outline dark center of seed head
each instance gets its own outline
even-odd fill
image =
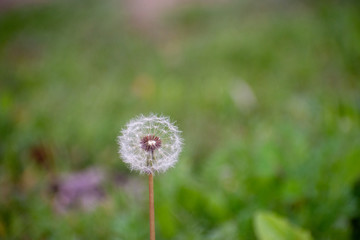
[[[144,137],[143,137],[140,142],[141,146],[142,149],[148,152],[152,152],[157,149],[161,147],[161,141],[159,137],[152,135],[148,135]]]

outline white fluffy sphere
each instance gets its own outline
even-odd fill
[[[132,170],[137,170],[141,173],[147,173],[164,172],[169,168],[174,166],[177,161],[182,148],[182,139],[180,136],[181,133],[175,125],[171,123],[168,117],[167,117],[152,114],[148,116],[141,115],[131,120],[121,132],[120,137],[118,135],[119,153],[124,162],[128,164]]]

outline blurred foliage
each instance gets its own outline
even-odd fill
[[[360,8],[356,1],[341,2],[333,1],[302,1],[228,2],[224,4],[206,5],[198,4],[180,8],[167,16],[158,35],[150,35],[134,27],[123,4],[116,1],[56,1],[42,4],[29,5],[0,12],[0,239],[144,239],[148,237],[146,177],[128,171],[117,155],[116,135],[129,119],[140,113],[158,112],[171,116],[183,131],[185,146],[177,167],[155,178],[156,226],[158,239],[256,239],[253,221],[259,208],[283,215],[292,224],[277,219],[260,218],[260,225],[269,221],[293,232],[293,224],[308,230],[315,239],[358,239],[360,216],[359,194],[360,164],[360,97],[359,93],[360,61]],[[53,182],[64,173],[85,169],[92,166],[104,168],[110,177],[119,173],[128,180],[120,186],[108,181],[105,185],[107,199],[93,211],[73,210],[66,214],[58,214],[53,210],[51,188]],[[139,178],[140,184],[129,184]]]
[[[255,216],[255,230],[256,234],[260,240],[285,240],[289,239],[298,240],[310,240],[312,239],[309,233],[290,224],[284,219],[280,217],[270,213],[262,212],[258,212]]]

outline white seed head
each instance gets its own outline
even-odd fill
[[[141,173],[147,173],[164,172],[169,168],[174,166],[177,161],[182,148],[183,143],[179,133],[181,133],[175,125],[171,123],[168,117],[152,114],[148,116],[141,115],[131,120],[121,132],[121,135],[117,138],[119,146],[119,153],[124,162],[128,164],[132,170],[137,170]]]

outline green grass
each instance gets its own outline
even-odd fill
[[[270,4],[230,3],[215,7],[197,5],[176,11],[166,18],[165,37],[154,39],[132,27],[122,6],[114,1],[72,3],[65,1],[14,9],[0,14],[0,197],[0,239],[147,239],[148,231],[146,177],[129,172],[117,155],[116,136],[128,120],[138,114],[153,112],[169,115],[183,131],[184,150],[175,168],[155,178],[155,203],[157,239],[255,239],[253,223],[255,213],[261,210],[272,211],[288,218],[290,222],[310,231],[314,239],[351,239],[351,219],[360,218],[359,196],[353,190],[356,182],[360,182],[360,97],[359,93],[360,31],[360,6],[350,2],[342,4],[331,3],[283,2]],[[121,186],[115,186],[109,181],[105,186],[107,198],[102,205],[90,212],[75,210],[67,214],[58,214],[53,211],[48,191],[52,175],[84,169],[96,165],[111,174],[122,173],[131,180],[138,180],[139,196]],[[44,146],[51,154],[53,161],[47,169],[33,161],[29,153],[34,146]],[[256,102],[246,106],[247,97],[238,105],[232,96],[232,91],[242,92],[235,86],[246,81],[256,97]]]

